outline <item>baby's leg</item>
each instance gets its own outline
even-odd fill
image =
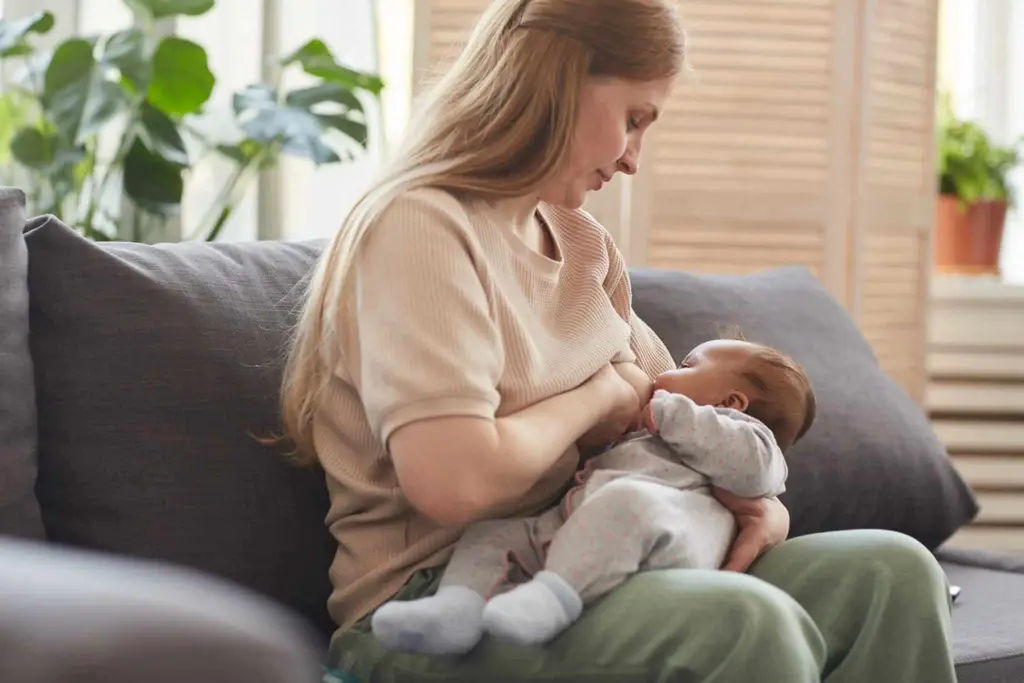
[[[703,500],[698,491],[682,491],[649,481],[626,478],[608,483],[586,499],[555,536],[549,548],[544,570],[531,581],[491,600],[484,609],[484,628],[494,635],[523,644],[545,643],[578,619],[584,607],[648,565],[650,559],[679,561],[679,567],[696,566],[716,567],[732,536],[732,517],[705,520]],[[691,505],[691,496],[698,496],[699,505]],[[702,529],[710,520],[710,528]]]
[[[506,560],[509,550],[522,551],[528,544],[529,519],[509,519],[482,522],[469,526],[456,545],[453,556],[443,575],[437,592],[432,596],[410,601],[391,601],[381,606],[370,619],[374,635],[389,649],[427,654],[461,654],[473,648],[483,635],[482,614],[487,597],[503,582],[508,568]]]
[[[692,569],[719,569],[723,563],[734,537],[736,529],[735,517],[713,497],[708,488],[674,491],[669,500],[676,510],[677,526],[671,535],[666,536],[668,542],[657,545],[642,565],[641,570],[694,568]]]

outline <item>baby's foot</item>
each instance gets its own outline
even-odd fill
[[[459,586],[448,586],[440,589],[435,596],[408,601],[392,601],[380,607],[371,617],[371,627],[375,636],[390,650],[438,655],[447,654],[462,654],[472,649],[483,635],[482,614],[485,602],[482,596],[470,589]]]
[[[582,611],[582,601],[576,590],[557,574],[547,571],[540,571],[532,580],[490,600],[484,609],[483,616],[484,629],[493,636],[524,645],[540,644],[549,641],[578,619]]]

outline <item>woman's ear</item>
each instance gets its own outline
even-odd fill
[[[749,405],[749,399],[746,394],[738,391],[733,391],[722,401],[717,405],[720,407],[730,408],[745,413]]]

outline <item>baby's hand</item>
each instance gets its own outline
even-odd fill
[[[656,403],[660,402],[664,404],[665,399],[672,395],[664,390],[656,390],[651,399],[641,411],[641,417],[642,427],[654,433],[658,433],[658,427],[656,413],[658,413]],[[664,405],[660,408],[664,409]]]

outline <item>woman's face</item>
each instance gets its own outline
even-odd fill
[[[635,174],[639,166],[643,136],[657,118],[670,91],[672,78],[649,82],[636,82],[610,77],[593,77],[587,81],[582,90],[576,131],[566,168],[541,191],[540,200],[571,209],[582,207],[588,192],[601,189],[618,172]]]

